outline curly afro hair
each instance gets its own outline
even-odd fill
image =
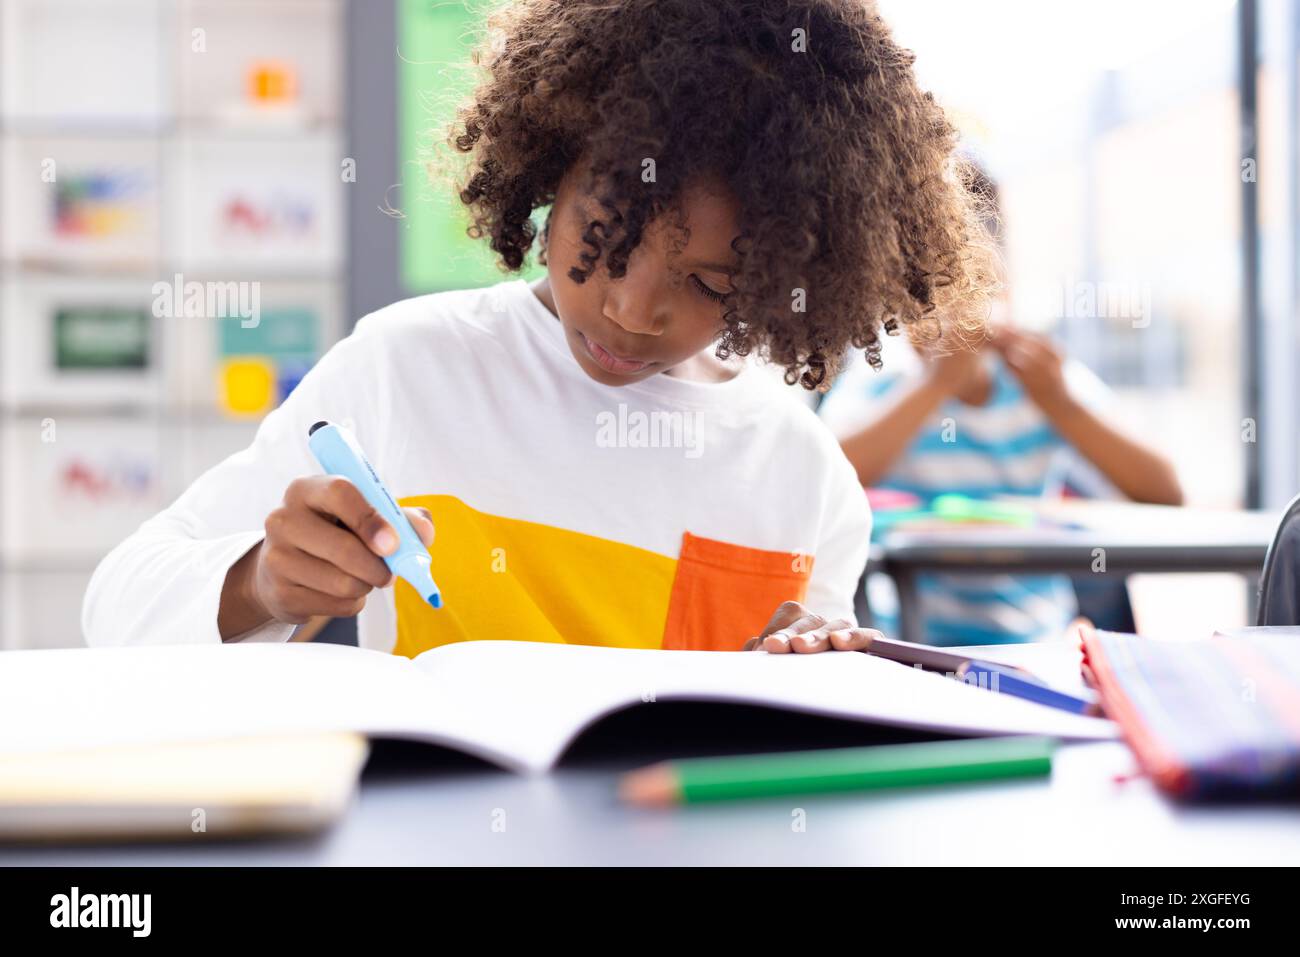
[[[956,134],[942,110],[914,79],[912,54],[897,45],[870,0],[523,0],[497,11],[488,22],[491,38],[474,57],[488,73],[457,117],[450,143],[469,158],[459,194],[471,214],[470,236],[487,237],[506,270],[519,270],[538,235],[532,212],[553,202],[561,177],[581,159],[599,173],[601,218],[590,222],[583,237],[589,251],[569,276],[581,283],[603,262],[611,278],[620,279],[646,228],[665,213],[679,216],[682,187],[700,174],[720,177],[732,190],[740,205],[739,269],[726,300],[718,356],[758,354],[784,368],[786,380],[814,390],[827,388],[850,345],[864,350],[872,367],[880,369],[881,331],[895,335],[905,324],[914,339],[964,347],[982,337],[989,297],[996,285],[993,247],[980,222],[980,197],[968,189],[969,173],[955,156]],[[643,180],[643,160],[654,159],[654,181]]]

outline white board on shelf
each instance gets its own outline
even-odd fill
[[[81,129],[123,125],[153,127],[161,124],[171,112],[171,57],[165,55],[170,5],[154,0],[5,0],[0,6],[0,102],[7,121],[47,128]]]
[[[0,426],[0,500],[4,508],[0,522],[0,567],[57,564],[61,567],[89,567],[167,503],[161,430],[158,422],[146,417],[90,416],[56,414],[48,416],[6,416]]]
[[[151,279],[25,274],[11,275],[0,291],[0,404],[9,409],[100,409],[125,406],[153,409],[161,402],[164,364],[163,342],[168,332],[153,314]]]
[[[0,187],[0,242],[0,253],[7,262],[33,267],[49,266],[69,270],[92,267],[102,270],[154,272],[158,266],[160,247],[161,152],[158,137],[145,134],[107,134],[94,136],[30,135],[19,133],[5,137],[4,180]]]

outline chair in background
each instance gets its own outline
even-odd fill
[[[1267,552],[1259,584],[1257,626],[1300,626],[1300,494],[1287,505],[1273,540]]]
[[[1116,580],[1102,576],[1086,576],[1071,576],[1070,581],[1076,596],[1078,614],[1092,622],[1099,629],[1123,633],[1136,633],[1136,624],[1126,579]]]

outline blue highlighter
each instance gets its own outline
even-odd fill
[[[399,538],[399,548],[383,559],[392,572],[406,581],[435,609],[442,607],[440,591],[431,576],[431,557],[418,535],[366,458],[355,438],[346,430],[328,421],[319,421],[310,427],[308,446],[326,473],[347,478],[395,530]]]

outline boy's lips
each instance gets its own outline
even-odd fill
[[[653,363],[646,361],[622,357],[615,354],[580,332],[577,332],[592,359],[605,370],[615,374],[624,375],[630,375],[642,371]]]

